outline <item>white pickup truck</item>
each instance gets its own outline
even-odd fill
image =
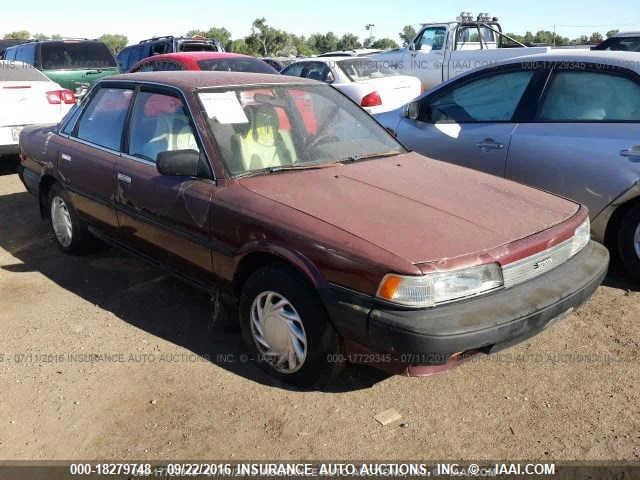
[[[551,47],[526,47],[503,33],[497,18],[482,14],[474,19],[469,13],[463,13],[456,22],[423,24],[415,39],[405,47],[369,56],[402,74],[416,76],[421,80],[423,89],[427,89],[461,73],[475,68],[489,66],[501,60],[547,52]],[[519,47],[505,47],[506,44],[519,45]]]

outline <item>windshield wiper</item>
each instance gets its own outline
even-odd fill
[[[378,153],[358,155],[353,155],[341,160],[340,163],[351,163],[370,159],[386,157],[396,156],[401,154],[405,152],[391,151],[392,152]]]
[[[285,165],[245,171],[234,176],[235,179],[243,178],[286,171],[314,169],[336,166],[337,162],[323,162],[321,163],[304,163]]]
[[[321,163],[303,163],[271,167],[266,170],[270,173],[275,173],[285,171],[299,170],[316,169],[330,167],[337,165],[335,162],[326,163],[325,161]]]

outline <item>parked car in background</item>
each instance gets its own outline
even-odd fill
[[[636,31],[637,32],[625,32],[619,33],[605,40],[598,45],[591,48],[591,50],[598,51],[623,51],[640,52],[640,32]]]
[[[19,135],[24,126],[36,124],[53,124],[58,123],[76,101],[73,92],[62,88],[30,65],[19,62],[2,60],[0,64],[0,156],[18,153],[18,145]]]
[[[455,22],[425,23],[411,43],[402,48],[386,51],[370,57],[403,74],[415,76],[420,79],[424,90],[433,87],[462,73],[480,67],[485,67],[502,60],[547,52],[551,47],[527,47],[502,33],[502,28],[497,18],[481,14],[474,18],[468,13],[462,13]]]
[[[4,55],[6,60],[23,62],[29,64],[42,71],[46,76],[66,89],[72,90],[79,94],[83,93],[94,82],[104,77],[118,73],[114,57],[104,43],[94,40],[57,40],[53,41],[38,41],[26,43],[7,48]]]
[[[221,52],[184,52],[153,56],[143,60],[134,66],[130,72],[165,71],[194,70],[211,71],[228,71],[247,72],[271,74],[278,74],[278,71],[265,62],[257,58],[241,54]]]
[[[272,66],[273,68],[279,72],[287,66],[298,59],[295,57],[261,57],[260,59],[265,62]]]
[[[500,178],[411,154],[358,106],[326,84],[293,77],[230,72],[162,72],[120,75],[97,84],[74,113],[58,126],[26,128],[21,135],[21,177],[51,223],[56,241],[64,252],[83,252],[94,247],[96,237],[124,247],[169,269],[208,291],[239,299],[238,317],[251,357],[279,380],[307,387],[327,380],[347,358],[363,358],[362,351],[379,352],[388,366],[394,362],[417,374],[425,371],[417,366],[440,367],[452,364],[464,353],[495,351],[535,334],[586,300],[601,282],[608,265],[608,250],[589,239],[588,210],[571,201]]]
[[[181,37],[166,36],[162,37],[156,37],[141,41],[137,44],[128,46],[118,53],[117,58],[118,66],[121,72],[128,72],[137,63],[143,59],[157,55],[181,52],[203,51],[212,52],[224,52],[224,46],[217,40],[198,36],[192,37]]]
[[[382,52],[383,50],[379,49],[375,49],[361,48],[362,49],[344,50],[328,52],[316,56],[319,57],[348,57],[365,56],[373,54]]]
[[[385,68],[382,64],[364,57],[314,57],[293,62],[280,73],[286,75],[312,79],[328,83],[352,99],[370,113],[379,113],[391,110],[417,97],[421,92],[420,81],[413,77],[399,75],[395,72]]]
[[[4,54],[6,49],[9,47],[33,41],[33,40],[8,39],[7,39],[0,39],[0,60],[4,58]]]
[[[618,253],[631,277],[640,281],[640,66],[636,53],[575,51],[553,53],[511,60],[461,76],[434,89],[406,107],[377,117],[379,121],[394,132],[408,148],[432,157],[501,176],[568,197],[588,206],[591,215],[593,236]]]

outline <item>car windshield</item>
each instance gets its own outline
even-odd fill
[[[212,71],[231,71],[240,72],[263,73],[272,74],[279,73],[270,66],[261,60],[250,58],[229,58],[225,59],[214,59],[197,61],[201,70]]]
[[[325,85],[273,85],[205,91],[200,92],[199,97],[208,118],[208,122],[228,171],[234,176],[251,174],[268,173],[291,168],[315,168],[340,162],[354,161],[366,158],[388,156],[405,152],[404,148],[365,112],[343,95]]]
[[[389,76],[397,75],[397,73],[386,66],[384,62],[380,62],[370,59],[357,57],[344,60],[341,60],[337,62],[340,69],[348,76],[351,81],[358,81],[367,80]]]
[[[116,67],[116,61],[106,45],[100,42],[53,42],[51,43],[43,43],[41,46],[42,70],[47,70],[70,69],[90,69],[111,68]]]

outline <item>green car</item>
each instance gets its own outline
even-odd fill
[[[75,91],[78,95],[84,93],[91,84],[104,77],[118,73],[117,64],[111,52],[104,43],[93,40],[60,40],[58,41],[39,41],[26,43],[7,48],[4,54],[4,59],[19,61],[32,65],[64,88]]]

